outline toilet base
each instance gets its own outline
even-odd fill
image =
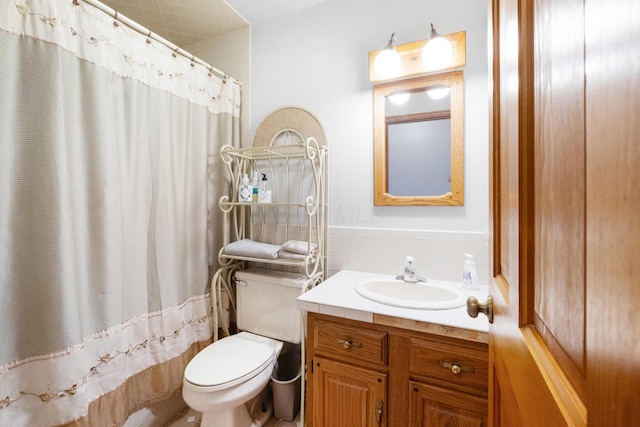
[[[267,386],[253,399],[236,407],[223,410],[216,410],[203,413],[200,425],[202,427],[260,427],[266,424],[273,412],[273,403],[269,387]]]

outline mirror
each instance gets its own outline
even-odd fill
[[[378,84],[374,86],[374,205],[428,206],[433,205],[459,206],[464,204],[464,142],[463,71],[455,71]]]

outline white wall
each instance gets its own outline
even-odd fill
[[[418,0],[328,0],[317,5],[277,19],[256,23],[252,27],[189,46],[187,50],[243,81],[243,145],[249,145],[257,126],[267,114],[283,106],[296,105],[308,109],[318,117],[326,130],[330,151],[329,273],[347,268],[395,275],[402,266],[404,255],[415,255],[420,275],[443,280],[459,280],[464,260],[463,251],[474,253],[482,282],[488,283],[488,120],[487,5],[482,0],[452,0],[445,2]],[[368,52],[384,47],[392,32],[396,33],[398,45],[427,38],[431,21],[441,34],[466,30],[467,64],[464,68],[465,78],[465,205],[461,207],[373,207],[373,86],[368,80]]]
[[[329,0],[310,8],[279,18],[252,26],[251,49],[251,134],[265,116],[275,109],[288,105],[298,105],[309,110],[317,116],[325,128],[330,149],[330,226],[361,228],[485,232],[488,224],[488,146],[487,5],[482,0],[452,0],[445,2],[418,0]],[[396,33],[398,45],[427,38],[431,21],[441,34],[467,30],[467,64],[465,70],[465,205],[461,207],[373,207],[373,128],[372,85],[368,80],[368,52],[384,47],[392,32]]]

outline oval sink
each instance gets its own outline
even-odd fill
[[[355,287],[355,291],[363,297],[376,302],[392,306],[405,308],[431,310],[437,310],[457,308],[465,305],[466,301],[465,295],[457,289],[443,283],[433,282],[428,282],[408,283],[400,280],[388,279],[371,279],[358,283]]]

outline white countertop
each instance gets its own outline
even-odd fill
[[[488,321],[486,316],[481,314],[476,318],[472,318],[467,314],[465,306],[453,309],[441,310],[430,310],[412,309],[395,307],[371,301],[359,295],[354,289],[356,284],[364,280],[374,278],[382,278],[393,279],[394,277],[380,274],[342,270],[317,286],[297,298],[297,308],[304,311],[328,315],[371,323],[374,323],[374,315],[383,315],[397,318],[482,332],[488,332]],[[487,299],[488,291],[487,286],[481,286],[479,290],[468,290],[463,288],[461,283],[448,282],[451,286],[460,290],[467,296],[475,296],[479,302],[483,302]]]

